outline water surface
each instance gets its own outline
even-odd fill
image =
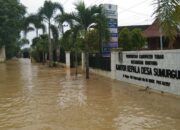
[[[4,64],[0,64],[0,130],[180,130],[180,99],[166,95],[141,91],[137,88],[129,84],[117,81],[91,74],[89,80],[85,80],[84,75],[80,73],[76,79],[73,71],[69,71],[63,68],[49,68],[45,66],[37,64],[31,64],[28,59],[22,59],[18,60],[10,61]]]

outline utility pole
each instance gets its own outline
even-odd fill
[[[160,38],[160,49],[163,50],[163,41],[162,32],[160,24],[159,26]],[[158,0],[158,8],[160,8],[160,0]]]

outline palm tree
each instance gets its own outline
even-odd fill
[[[101,8],[97,6],[86,7],[84,3],[85,2],[77,2],[79,3],[75,4],[76,10],[76,12],[74,12],[69,15],[67,15],[67,20],[72,19],[76,25],[81,27],[81,32],[83,32],[83,36],[82,37],[84,38],[85,44],[85,51],[86,67],[86,78],[89,79],[89,45],[87,41],[87,32],[91,29],[89,28],[93,28],[95,27],[93,26],[98,24],[97,20],[98,14],[102,13],[101,12]]]
[[[99,51],[101,55],[102,53],[102,45],[103,43],[107,43],[109,40],[110,36],[110,32],[108,26],[108,22],[107,22],[108,20],[105,15],[101,6],[99,7],[100,9],[99,8],[100,12],[101,13],[99,13],[97,18],[96,19],[97,25],[96,23],[95,27],[97,30],[99,37]]]
[[[60,54],[59,51],[60,50],[59,45],[59,33],[58,29],[55,25],[51,25],[51,28],[50,26],[53,38],[53,52],[55,48],[56,50],[56,62],[58,59],[60,58],[58,58]]]
[[[45,35],[40,35],[39,37],[35,37],[32,41],[32,46],[31,44],[32,52],[32,57],[35,58],[36,61],[41,62],[44,64],[46,60],[45,58],[45,54],[48,50],[48,35],[44,34]],[[40,57],[42,56],[42,61]]]
[[[75,26],[71,27],[71,29],[73,34],[72,35],[72,43],[73,41],[75,48],[74,46],[75,50],[75,61],[76,73],[75,73],[77,77],[77,75],[78,71],[77,73],[78,69],[78,51],[77,38],[79,34],[78,35],[80,28],[81,30],[81,26]]]
[[[132,45],[133,49],[136,50],[142,49],[142,47],[144,47],[146,40],[143,36],[142,31],[140,29],[136,28],[134,29],[130,32],[130,37],[132,38],[130,38]]]
[[[49,49],[49,59],[50,63],[49,61],[49,66],[52,66],[53,56],[52,50],[51,35],[51,27],[52,21],[54,17],[55,13],[58,9],[62,12],[60,13],[64,13],[64,10],[61,4],[57,3],[54,3],[50,1],[46,1],[45,0],[44,5],[41,9],[40,7],[39,14],[43,19],[45,21],[48,23],[48,33]]]
[[[180,21],[180,15],[179,17],[180,11],[180,1],[178,0],[158,0],[158,3],[157,4],[159,5],[156,11],[155,12],[156,16],[160,23],[163,34],[169,38],[170,40],[169,48],[172,48],[173,47],[173,43],[176,37],[179,30],[178,25],[179,27]]]
[[[38,14],[33,14],[29,15],[27,19],[28,19],[29,23],[32,23],[34,26],[36,30],[36,37],[40,36],[39,35],[39,29],[42,29],[44,35],[45,31],[46,33],[46,28],[44,24],[41,22],[43,21],[42,17]]]
[[[74,26],[73,21],[69,16],[69,14],[65,13],[61,14],[60,14],[56,16],[55,21],[57,24],[58,22],[58,29],[60,30],[61,38],[60,43],[57,49],[59,49],[60,51],[61,45],[65,50],[69,49],[67,50],[71,50],[71,46],[70,48],[72,38],[71,36],[73,32],[72,30],[73,26]],[[65,32],[64,30],[64,26],[66,25],[62,25],[65,23],[64,22],[67,22],[70,26],[71,29]],[[66,45],[62,42],[69,43]],[[60,56],[59,59],[60,61]],[[67,24],[66,26],[68,26]],[[68,39],[70,40],[67,40]]]
[[[124,51],[129,51],[133,50],[133,48],[131,40],[131,34],[128,28],[123,28],[118,34],[118,40],[119,46],[121,49],[122,47]]]
[[[18,41],[19,46],[22,47],[25,45],[28,45],[29,44],[29,40],[24,38],[20,39]]]
[[[79,32],[81,28],[81,26],[77,25],[71,24],[71,29],[67,31],[69,31],[70,32],[72,40],[72,44],[74,49],[75,55],[75,64],[76,72],[75,73],[77,77],[77,72],[78,68],[77,70],[78,64],[78,58],[77,54],[78,56],[78,51],[77,38],[79,34]]]
[[[28,17],[24,17],[23,19],[22,32],[23,30],[24,39],[27,39],[27,33],[35,30],[34,29],[34,28],[29,26],[30,22],[29,23]]]

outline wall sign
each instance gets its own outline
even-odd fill
[[[101,5],[103,8],[104,12],[108,19],[108,27],[110,31],[110,41],[107,43],[103,43],[103,48],[102,46],[103,50],[102,48],[103,52],[103,56],[106,57],[110,57],[110,50],[113,48],[118,48],[118,20],[117,5],[107,4],[103,4]]]
[[[142,86],[148,86],[152,88],[173,93],[180,95],[180,50],[173,52],[174,51],[170,51],[166,50],[168,51],[151,51],[153,52],[147,51],[143,51],[135,52],[137,51],[129,52],[122,52],[122,54],[118,53],[119,60],[116,61],[116,79],[127,82],[135,84]]]

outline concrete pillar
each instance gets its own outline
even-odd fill
[[[70,51],[66,51],[65,54],[66,52],[66,68],[70,68]]]
[[[112,79],[115,79],[115,76],[116,72],[115,74],[116,70],[116,51],[112,50],[111,53],[111,73]]]
[[[4,45],[1,49],[0,47],[0,62],[5,62],[6,58],[5,51],[5,47]]]
[[[112,49],[111,52],[111,73],[112,79],[116,79],[116,63],[118,62],[115,62],[119,60],[118,54],[123,51],[121,50],[123,49],[119,48],[117,49]]]
[[[85,68],[85,52],[82,52],[81,55],[81,60],[82,70],[86,69]]]

